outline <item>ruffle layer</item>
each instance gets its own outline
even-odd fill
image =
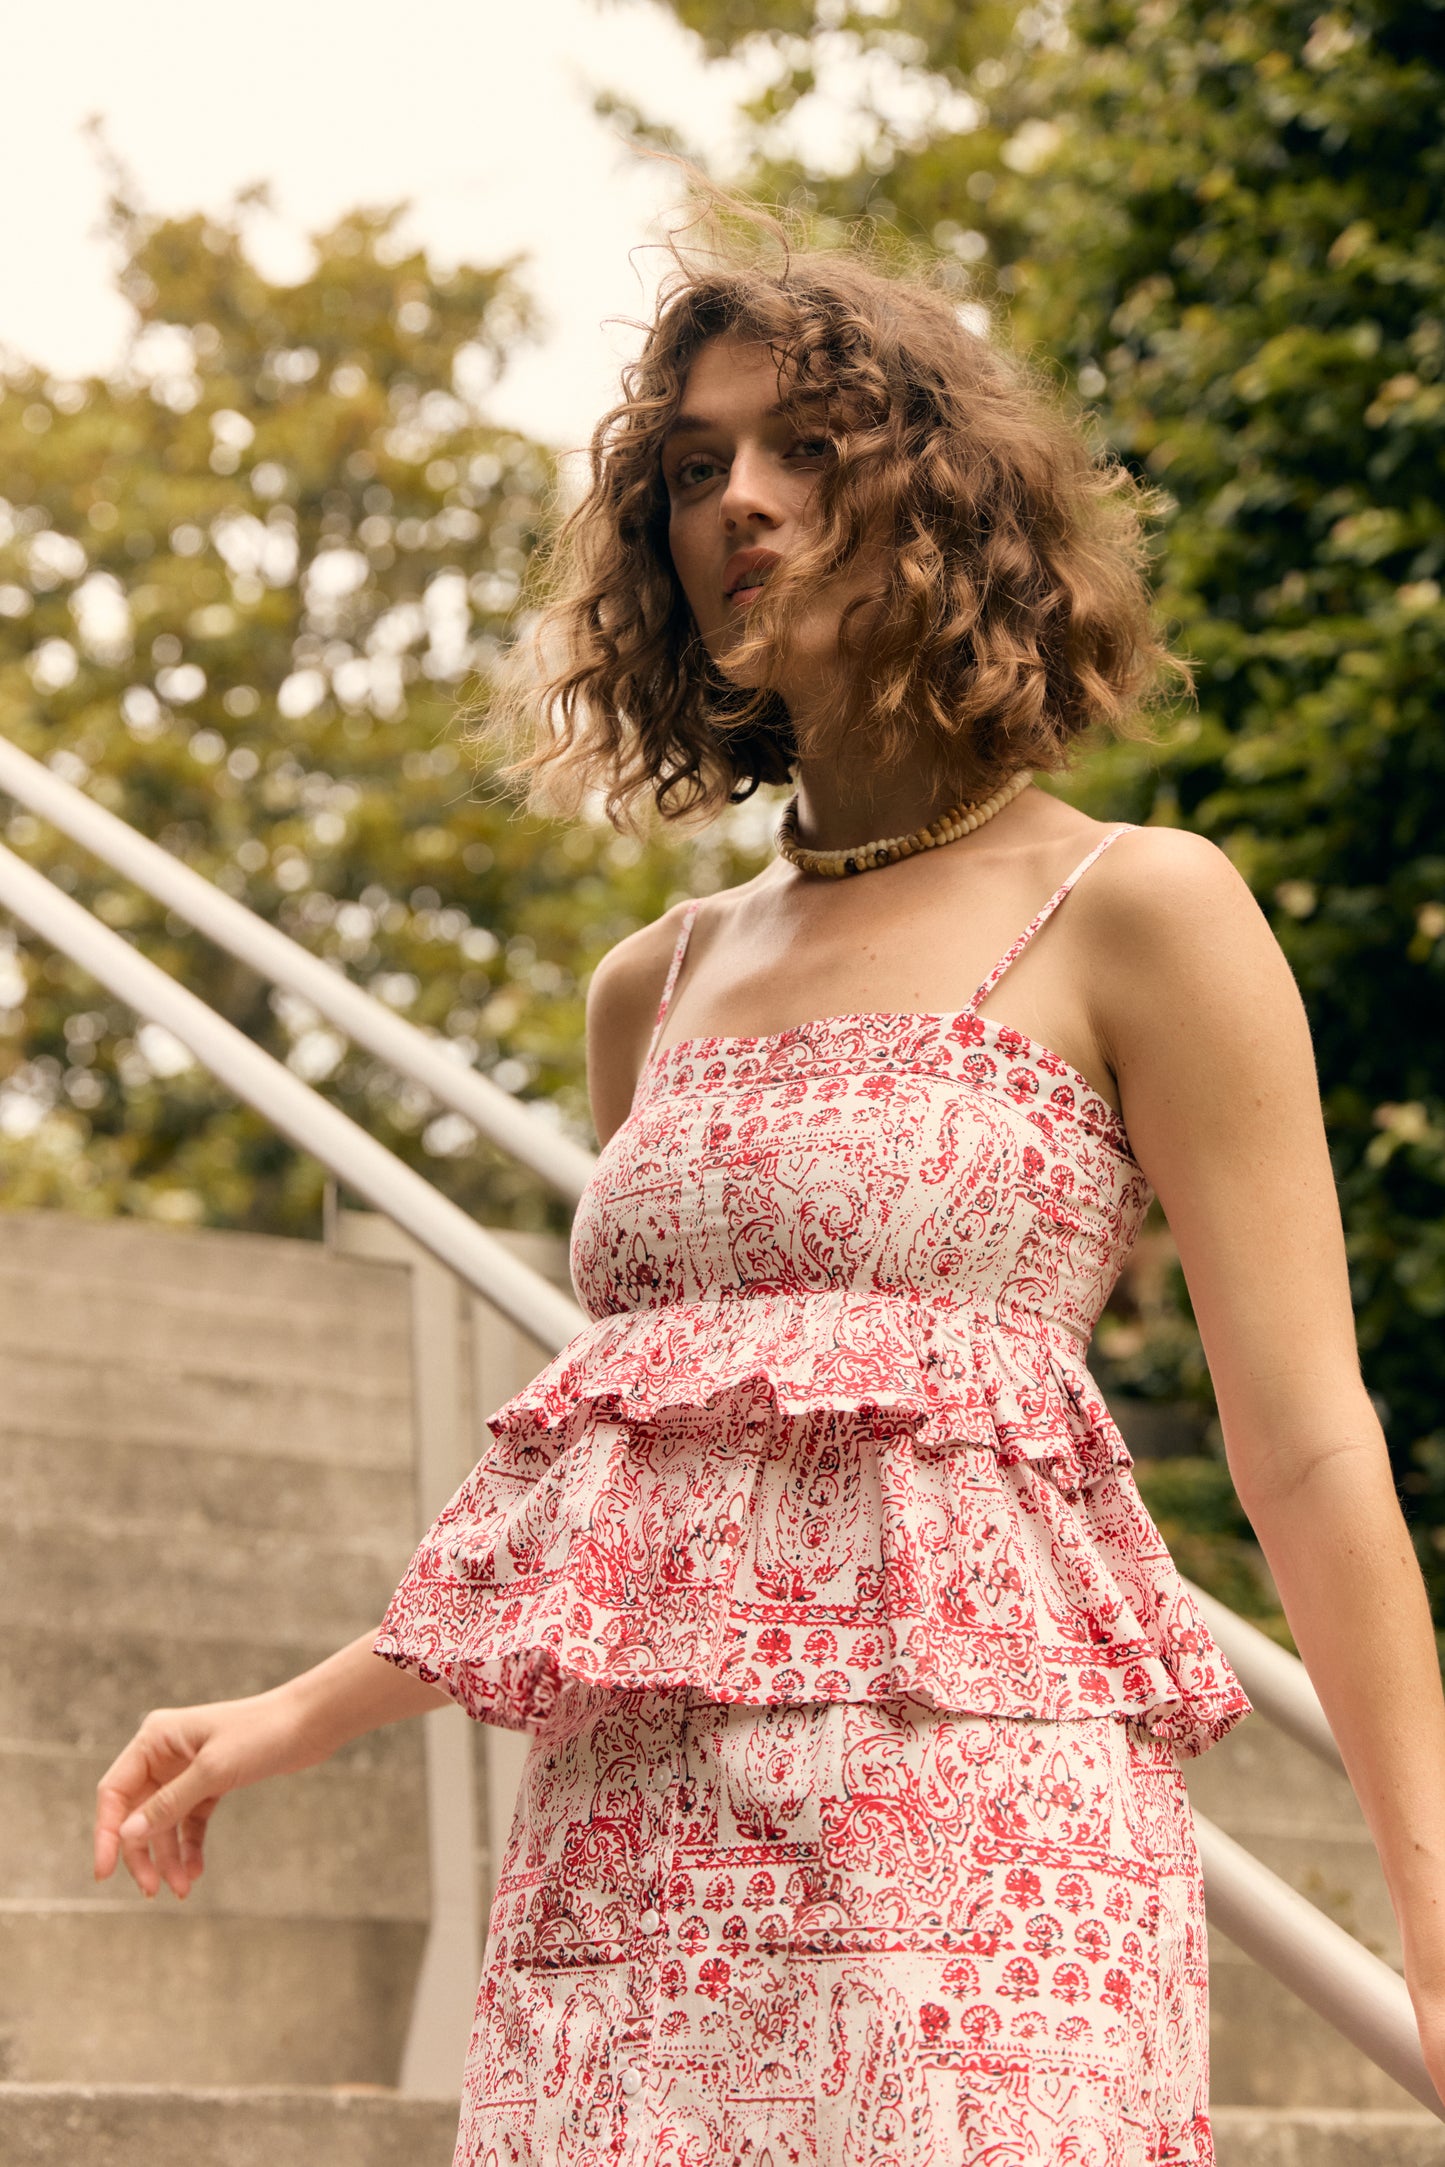
[[[565,1675],[632,1691],[702,1686],[716,1700],[761,1703],[918,1697],[945,1710],[1048,1719],[1138,1718],[1185,1755],[1203,1750],[1250,1706],[1184,1587],[1134,1485],[1129,1455],[1068,1328],[1026,1314],[1004,1319],[934,1295],[853,1289],[766,1292],[599,1318],[489,1422],[494,1444],[423,1539],[383,1621],[376,1652],[443,1686],[478,1719],[528,1729],[544,1720]]]

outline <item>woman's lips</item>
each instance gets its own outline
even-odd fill
[[[734,553],[724,568],[724,596],[729,604],[745,608],[755,601],[759,592],[780,561],[779,552],[768,548],[752,547]]]

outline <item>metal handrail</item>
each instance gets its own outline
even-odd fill
[[[1194,1819],[1211,1923],[1348,2039],[1442,2121],[1445,2110],[1425,2066],[1410,1996],[1402,1977],[1196,1809]],[[1210,1631],[1257,1711],[1323,1763],[1349,1779],[1342,1755],[1303,1662],[1205,1591],[1185,1581]]]
[[[407,1233],[542,1346],[557,1352],[585,1321],[579,1310],[316,1092],[1,844],[0,902],[138,1012],[171,1031],[211,1073]],[[1408,1991],[1398,1975],[1197,1811],[1193,1816],[1211,1918],[1225,1934],[1341,2032],[1443,2122],[1445,2110],[1426,2069]],[[1254,1633],[1278,1662],[1271,1671],[1245,1624],[1206,1596],[1201,1601],[1226,1627],[1246,1687],[1292,1712],[1315,1752],[1324,1744],[1292,1674],[1295,1660]],[[1325,1758],[1338,1759],[1331,1739]]]
[[[8,849],[0,844],[0,902],[135,1010],[168,1030],[217,1078],[353,1190],[385,1214],[550,1353],[565,1345],[587,1321],[573,1302],[516,1258],[431,1185],[279,1062]]]
[[[0,787],[262,976],[304,998],[337,1029],[470,1122],[489,1141],[539,1174],[553,1190],[575,1205],[590,1177],[595,1160],[582,1146],[553,1129],[490,1080],[452,1061],[439,1043],[316,956],[0,735]]]
[[[1197,1810],[1193,1815],[1210,1923],[1314,2010],[1439,2119],[1445,2122],[1445,2108],[1426,2069],[1410,1994],[1401,1976]]]

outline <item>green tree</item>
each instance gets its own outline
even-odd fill
[[[554,492],[552,455],[485,419],[495,367],[532,323],[515,264],[442,273],[400,240],[398,213],[357,211],[315,239],[312,272],[295,286],[267,282],[246,256],[247,199],[227,219],[147,217],[120,193],[112,217],[135,331],[124,366],[107,380],[56,383],[13,361],[0,378],[0,729],[202,872],[366,983],[508,1088],[536,1097],[585,1137],[580,993],[598,953],[680,893],[733,876],[731,845],[649,845],[526,816],[472,767],[455,720],[459,687],[484,675],[507,635]],[[7,1200],[287,1231],[315,1231],[321,1174],[65,961],[23,935],[0,936],[0,1171]],[[47,831],[12,808],[10,842],[480,1216],[524,1225],[561,1223],[539,1186],[390,1074]]]
[[[1226,848],[1269,914],[1308,1002],[1349,1245],[1364,1370],[1379,1403],[1437,1600],[1445,1607],[1445,1115],[1440,1060],[1445,921],[1445,736],[1440,726],[1445,582],[1445,48],[1440,1],[1362,0],[1331,7],[1298,0],[1091,0],[962,10],[925,0],[852,7],[829,0],[673,0],[716,54],[770,44],[774,82],[752,109],[756,188],[811,203],[825,232],[865,210],[952,265],[961,305],[993,304],[1134,467],[1169,493],[1159,569],[1161,602],[1199,668],[1198,706],[1179,715],[1159,750],[1101,750],[1069,789],[1097,814],[1189,824]],[[1115,1320],[1115,1381],[1164,1395],[1208,1392],[1180,1289],[1170,1318]],[[801,106],[843,57],[870,89],[854,120],[861,155],[844,175],[810,173],[788,151]]]

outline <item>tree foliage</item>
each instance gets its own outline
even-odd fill
[[[1364,1372],[1377,1398],[1438,1597],[1445,1598],[1445,1435],[1440,1338],[1445,1311],[1445,1117],[1440,994],[1445,971],[1445,738],[1440,718],[1445,637],[1445,22],[1438,0],[1247,0],[1090,0],[967,10],[923,0],[851,7],[828,0],[675,0],[675,11],[721,53],[771,43],[773,86],[753,106],[757,188],[810,203],[825,236],[865,210],[951,263],[961,305],[995,307],[1119,453],[1166,493],[1159,565],[1160,602],[1198,668],[1198,697],[1154,752],[1126,745],[1093,758],[1072,793],[1099,815],[1184,823],[1217,840],[1249,880],[1291,961],[1309,1010],[1350,1252]],[[858,81],[894,86],[854,118],[861,154],[844,174],[810,172],[788,150],[815,84],[846,59]],[[1180,1290],[1170,1319],[1115,1320],[1116,1379],[1161,1394],[1208,1391]],[[929,126],[948,98],[954,125]]]
[[[555,489],[549,452],[485,420],[495,366],[530,325],[515,265],[441,273],[399,238],[398,213],[358,211],[315,239],[311,274],[289,287],[263,279],[245,252],[246,202],[227,219],[147,217],[120,197],[112,214],[135,338],[113,378],[60,384],[13,360],[0,379],[0,730],[447,1042],[456,1053],[586,1135],[580,993],[597,954],[680,892],[732,877],[731,845],[635,845],[598,826],[558,827],[524,814],[472,765],[455,722],[458,688],[479,680],[508,632]],[[320,1174],[72,966],[26,936],[1,934],[0,1160],[7,1200],[287,1231],[315,1231]],[[23,813],[11,810],[8,840],[160,963],[485,1218],[557,1223],[542,1193],[420,1093],[346,1046],[301,1003],[277,995]]]

